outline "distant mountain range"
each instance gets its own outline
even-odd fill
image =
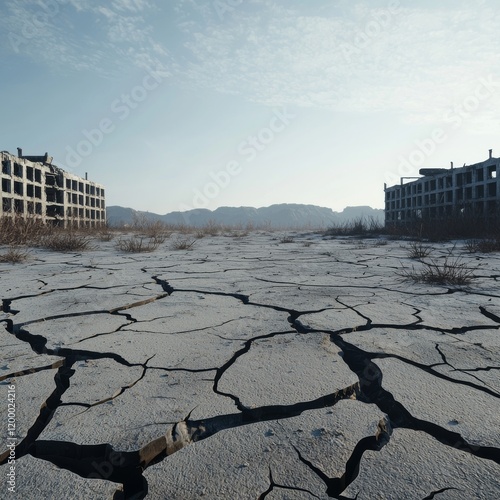
[[[152,221],[161,221],[167,224],[180,224],[199,227],[212,223],[230,226],[245,226],[250,224],[259,227],[265,226],[276,228],[327,228],[333,225],[338,225],[357,220],[362,218],[383,223],[384,219],[384,210],[363,206],[347,207],[341,212],[336,212],[329,208],[312,205],[298,204],[277,204],[267,207],[260,208],[246,207],[220,207],[213,211],[206,209],[195,209],[183,212],[176,211],[163,215],[116,206],[107,206],[107,218],[111,226],[131,225],[136,219],[144,219]]]

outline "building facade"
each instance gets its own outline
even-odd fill
[[[488,159],[477,164],[454,168],[452,164],[450,169],[438,168],[423,168],[419,173],[424,176],[409,182],[403,182],[409,178],[401,178],[401,184],[390,187],[384,186],[385,196],[385,226],[408,224],[416,222],[422,219],[428,220],[447,219],[452,217],[463,216],[487,222],[497,222],[500,208],[500,179],[497,174],[500,170],[500,158],[494,158],[490,149]]]
[[[0,152],[1,169],[0,178],[1,182],[0,193],[0,216],[11,216],[15,214],[25,217],[34,217],[55,225],[82,227],[94,227],[106,224],[105,191],[102,185],[87,180],[65,171],[52,163],[53,158],[49,157],[47,153],[43,156],[23,156],[22,150],[18,148],[18,156],[13,155],[5,151]]]

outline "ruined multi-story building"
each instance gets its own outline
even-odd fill
[[[385,198],[385,221],[387,226],[413,223],[420,220],[443,220],[461,216],[488,223],[497,222],[500,209],[500,178],[497,174],[500,170],[500,158],[494,158],[490,149],[489,158],[483,162],[454,169],[452,162],[450,169],[440,168],[423,168],[419,172],[423,177],[408,182],[409,178],[402,177],[400,185],[388,187],[384,184]]]
[[[40,219],[45,222],[63,226],[90,227],[98,226],[106,223],[105,191],[102,185],[87,180],[65,171],[52,163],[53,158],[49,157],[47,153],[43,156],[23,156],[22,150],[18,147],[18,156],[13,155],[5,151],[0,152],[1,169],[0,176],[1,180],[0,197],[0,216],[5,216],[17,214],[24,217],[31,216]]]

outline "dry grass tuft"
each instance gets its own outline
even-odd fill
[[[354,220],[334,225],[328,228],[324,233],[325,236],[345,236],[374,235],[383,233],[385,231],[384,224],[378,220],[372,217],[367,218],[361,217]]]
[[[92,240],[91,237],[85,234],[78,233],[72,230],[56,230],[51,234],[49,234],[42,237],[39,245],[44,248],[55,251],[67,252],[89,250],[93,248],[91,244]]]
[[[431,252],[431,247],[425,245],[420,241],[413,241],[407,246],[408,252],[408,258],[418,260],[423,259],[429,256]]]
[[[153,237],[149,237],[149,238],[137,236],[132,236],[131,238],[125,239],[119,239],[116,245],[116,248],[121,251],[133,253],[151,252],[156,250],[165,239],[164,235],[157,238]]]
[[[0,254],[0,263],[20,263],[26,261],[29,255],[26,251],[16,247],[12,246],[4,253]]]
[[[101,241],[104,242],[108,242],[112,240],[115,236],[114,232],[106,225],[107,226],[102,226],[98,228],[96,228],[95,233],[95,237]]]
[[[452,257],[451,255],[446,257],[442,263],[439,263],[434,260],[427,262],[422,261],[422,266],[419,270],[412,266],[411,270],[404,267],[400,273],[404,278],[416,282],[421,283],[443,285],[468,285],[474,277],[474,271],[459,257]]]
[[[15,215],[11,217],[9,216],[0,217],[0,244],[5,245],[30,245],[35,246],[40,243],[41,239],[51,233],[52,229],[51,227],[44,225],[42,221],[33,217],[24,218],[20,215]]]
[[[464,250],[469,253],[489,253],[496,252],[500,251],[500,238],[494,238],[490,239],[478,239],[468,240],[464,245]]]
[[[172,243],[171,248],[174,250],[190,250],[196,241],[196,239],[191,239],[178,236],[175,239]]]

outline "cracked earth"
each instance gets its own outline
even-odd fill
[[[200,239],[187,251],[175,251],[165,247],[149,254],[120,254],[110,242],[82,254],[63,254],[34,249],[27,264],[0,264],[0,346],[0,389],[3,424],[0,450],[1,496],[7,489],[7,392],[10,384],[16,385],[16,496],[24,500],[46,498],[99,499],[328,499],[492,499],[500,497],[500,257],[493,255],[463,256],[474,271],[474,280],[466,287],[413,284],[402,279],[398,271],[413,264],[402,242],[352,239],[325,239],[317,235],[296,233],[292,243],[282,243],[276,233],[255,232],[239,237],[219,236]],[[434,245],[435,258],[446,257],[451,244]]]

